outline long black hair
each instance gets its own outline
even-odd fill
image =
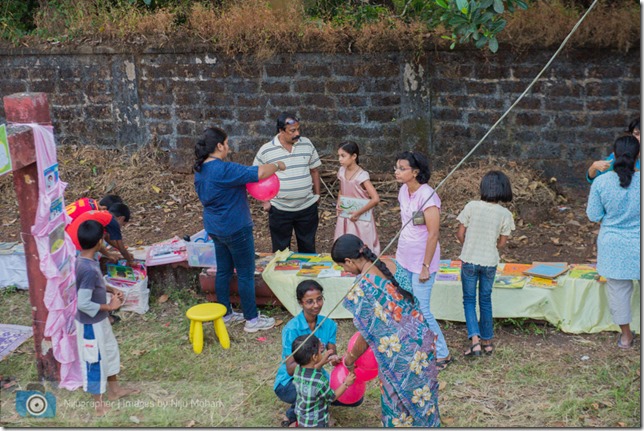
[[[357,259],[362,257],[371,262],[375,262],[375,266],[390,280],[400,294],[406,299],[413,302],[413,295],[407,291],[401,288],[394,276],[388,268],[385,263],[378,259],[378,256],[366,246],[360,238],[352,234],[344,234],[337,239],[332,246],[331,255],[334,262],[339,263],[344,263],[346,258],[353,259]]]
[[[358,166],[359,164],[359,157],[360,153],[358,145],[354,142],[350,141],[347,141],[340,144],[339,143],[338,149],[341,149],[350,155],[356,155],[356,159],[355,161]]]
[[[416,180],[421,184],[427,184],[431,176],[431,172],[429,168],[429,164],[428,160],[422,153],[416,152],[405,151],[396,155],[396,160],[407,160],[411,168],[419,171]]]
[[[618,175],[621,188],[629,188],[635,169],[636,160],[640,151],[640,145],[637,139],[632,136],[626,136],[616,139],[614,146],[614,153],[615,157],[614,168],[615,173]]]
[[[195,172],[200,172],[203,164],[210,154],[216,150],[219,143],[223,145],[228,136],[221,128],[215,127],[208,127],[204,132],[203,137],[195,144],[195,154],[196,160],[193,167]]]

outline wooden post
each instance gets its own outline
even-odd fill
[[[29,295],[32,308],[33,334],[38,374],[39,380],[60,381],[59,365],[53,355],[51,339],[43,336],[48,313],[44,303],[44,295],[47,281],[39,266],[39,255],[34,238],[31,233],[31,228],[34,223],[39,200],[39,174],[36,162],[36,153],[32,128],[25,126],[15,126],[10,123],[37,123],[43,125],[52,125],[46,93],[16,93],[3,98],[8,129],[8,140],[13,170],[13,180],[18,202],[21,227],[21,239],[24,245],[29,285]]]

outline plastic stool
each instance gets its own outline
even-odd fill
[[[185,313],[190,322],[190,328],[189,339],[193,346],[193,349],[196,354],[200,354],[203,349],[203,322],[214,321],[214,329],[221,345],[225,349],[230,349],[230,339],[223,318],[227,311],[224,305],[216,303],[204,303],[192,307]]]

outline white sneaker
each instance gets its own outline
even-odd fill
[[[251,333],[256,332],[260,330],[267,330],[273,328],[275,325],[275,319],[266,316],[258,315],[256,319],[247,320],[244,327],[244,331]]]
[[[225,316],[224,317],[224,323],[228,324],[240,322],[245,321],[244,317],[242,313],[234,312],[234,311],[229,314]]]

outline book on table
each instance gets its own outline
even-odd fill
[[[515,276],[497,275],[494,282],[493,287],[497,288],[520,289],[524,287],[528,279],[528,276]]]
[[[529,264],[505,263],[500,271],[501,275],[508,276],[523,276],[524,271],[530,269],[533,265]]]
[[[333,262],[327,262],[302,263],[300,269],[296,275],[306,277],[318,277],[321,271],[329,269],[333,269]]]
[[[278,261],[275,263],[274,270],[277,271],[299,271],[300,269],[301,262],[297,260],[291,260],[289,261]]]
[[[568,275],[571,278],[593,280],[597,280],[599,277],[595,266],[591,265],[579,264],[571,265],[570,271]]]
[[[557,287],[559,282],[555,279],[536,277],[532,276],[527,283],[527,287],[532,287],[552,289]]]
[[[530,268],[524,271],[523,274],[542,278],[548,278],[553,279],[559,276],[568,271],[568,265],[564,263],[563,265],[556,264],[556,265],[541,263],[536,263]]]

